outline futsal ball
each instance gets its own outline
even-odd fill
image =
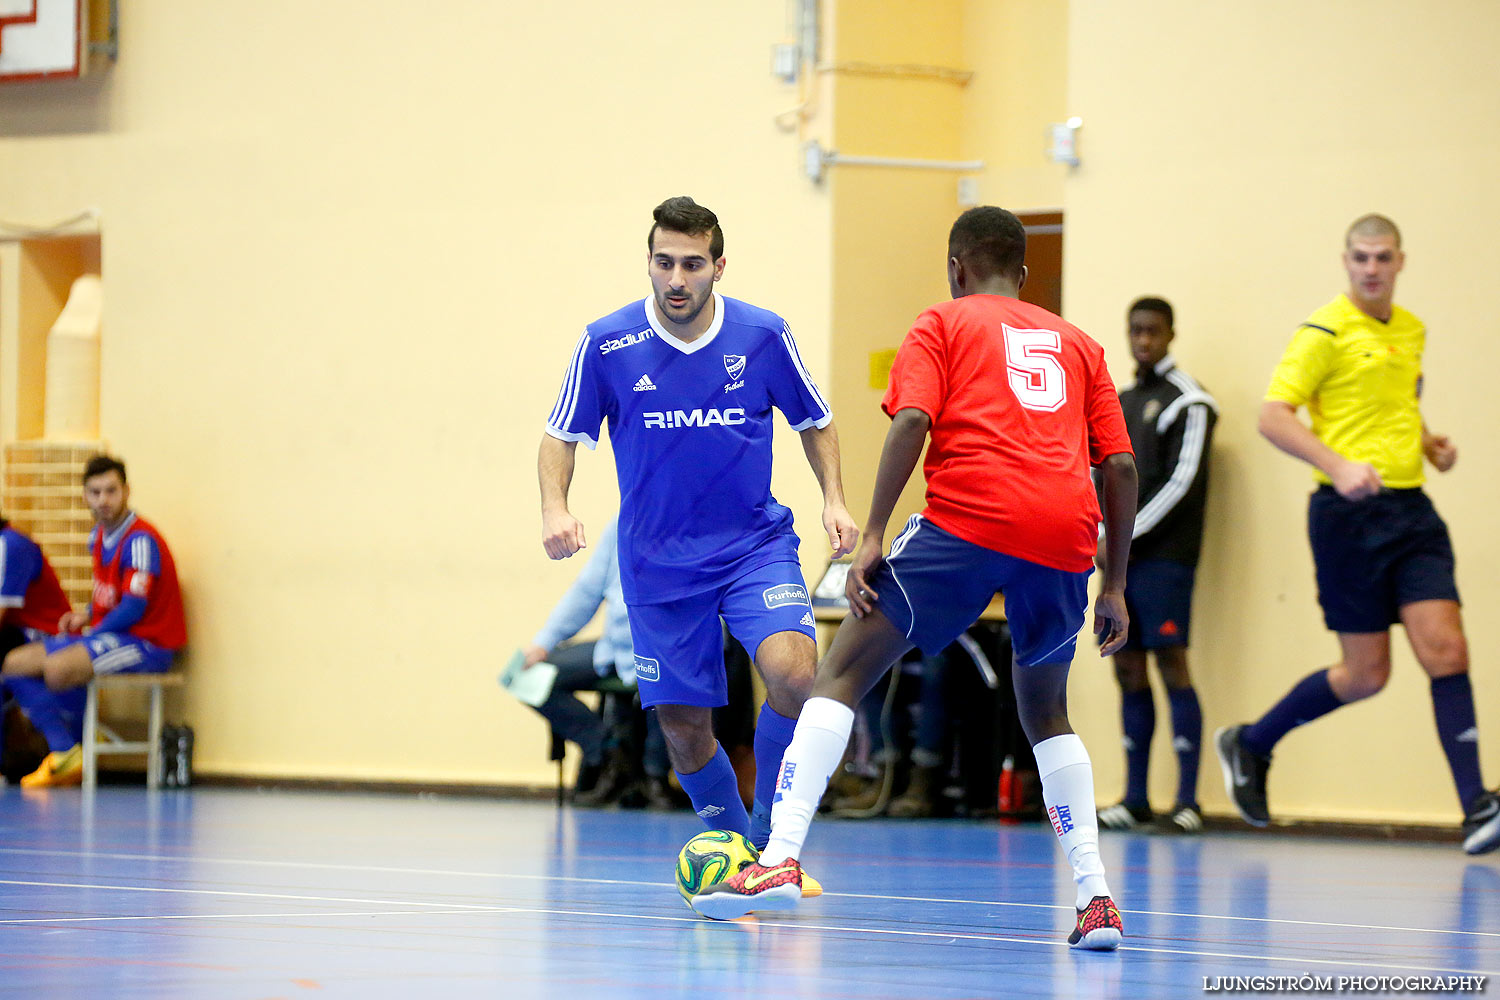
[[[712,830],[697,834],[685,844],[679,854],[676,872],[676,886],[690,907],[694,895],[736,873],[758,859],[758,852],[744,836],[730,831]]]

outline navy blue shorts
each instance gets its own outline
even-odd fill
[[[1091,571],[1069,572],[1048,567],[979,546],[952,535],[914,514],[870,582],[879,598],[875,606],[925,654],[937,655],[977,620],[997,592],[1003,592],[1016,663],[1021,666],[1071,661],[1088,606],[1087,581]]]
[[[1455,580],[1455,559],[1447,527],[1422,489],[1387,490],[1358,502],[1344,499],[1330,486],[1322,486],[1309,497],[1308,529],[1316,570],[1319,598],[1327,627],[1335,632],[1356,633],[1383,632],[1400,620],[1400,607],[1421,600],[1460,600]]]
[[[627,605],[635,655],[635,676],[642,705],[677,704],[716,707],[726,704],[728,697],[721,619],[753,659],[765,638],[784,631],[801,632],[815,641],[816,633],[808,594],[797,562],[778,562],[752,570],[720,588],[666,603]]]
[[[1124,649],[1145,650],[1188,646],[1195,568],[1172,560],[1153,559],[1130,563],[1124,597],[1130,617],[1129,631]]]

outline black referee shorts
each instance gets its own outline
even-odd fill
[[[1309,497],[1308,530],[1315,564],[1320,603],[1327,628],[1336,632],[1364,633],[1384,631],[1400,620],[1400,607],[1416,601],[1436,599],[1459,600],[1454,571],[1455,560],[1447,527],[1421,488],[1385,490],[1370,498],[1354,501],[1344,499],[1330,486],[1324,485]]]

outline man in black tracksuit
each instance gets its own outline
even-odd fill
[[[1128,339],[1137,366],[1136,381],[1119,395],[1139,474],[1139,493],[1125,597],[1130,614],[1130,633],[1126,645],[1113,658],[1121,691],[1122,720],[1127,761],[1127,786],[1123,801],[1099,811],[1099,826],[1109,829],[1133,829],[1154,819],[1147,792],[1150,745],[1155,726],[1155,705],[1147,674],[1147,652],[1153,653],[1169,700],[1180,784],[1169,818],[1176,830],[1195,833],[1203,828],[1196,793],[1202,723],[1200,705],[1188,671],[1187,652],[1193,583],[1202,541],[1210,446],[1218,406],[1194,379],[1178,368],[1168,351],[1174,335],[1172,306],[1163,299],[1150,297],[1133,302],[1128,314]]]

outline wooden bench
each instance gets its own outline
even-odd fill
[[[83,788],[92,789],[97,785],[97,759],[99,755],[147,754],[147,786],[152,789],[159,787],[162,776],[161,734],[163,726],[163,690],[168,687],[180,687],[184,681],[184,674],[178,670],[159,673],[108,674],[95,677],[88,685],[84,719],[82,746],[83,758]],[[99,691],[142,690],[149,692],[149,716],[146,741],[126,741],[99,719]]]

